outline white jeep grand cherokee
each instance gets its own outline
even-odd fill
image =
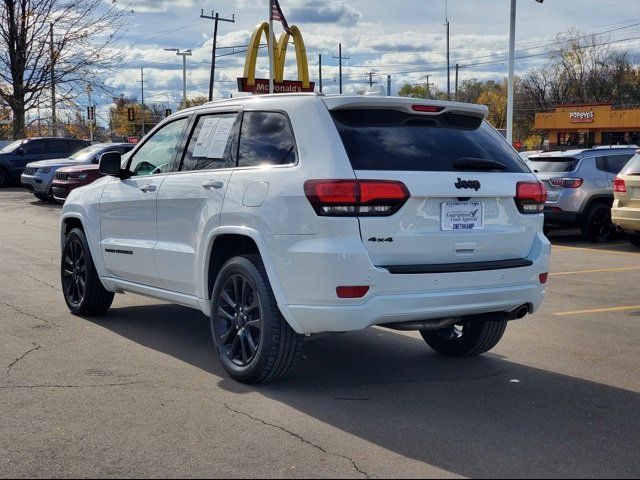
[[[419,330],[429,346],[444,355],[465,356],[486,353],[500,341],[507,322],[538,310],[545,294],[550,246],[542,231],[546,190],[506,141],[483,120],[487,112],[484,106],[400,98],[330,96],[300,94],[231,99],[175,113],[151,132],[122,164],[119,153],[106,153],[101,159],[100,170],[109,176],[72,192],[61,213],[61,275],[65,300],[74,315],[96,315],[108,311],[116,292],[132,292],[199,309],[210,317],[213,340],[223,366],[234,379],[252,383],[270,381],[285,375],[299,355],[304,334],[351,331],[377,325],[403,330]]]

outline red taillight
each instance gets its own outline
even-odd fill
[[[352,299],[361,298],[365,296],[369,290],[370,286],[341,286],[336,288],[336,291],[338,298],[348,299]]]
[[[441,112],[445,108],[440,106],[417,105],[413,105],[412,108],[414,111],[419,112],[432,113],[436,113]]]
[[[411,195],[403,183],[395,181],[369,180],[309,180],[304,184],[305,194],[319,216],[381,216],[390,215],[398,211]]]
[[[553,178],[549,180],[552,185],[564,188],[569,188],[573,189],[580,188],[583,183],[583,179],[579,178]]]
[[[627,189],[626,184],[624,180],[618,177],[617,176],[614,182],[614,192],[621,193],[626,193]]]
[[[543,273],[539,275],[539,280],[541,284],[547,284],[549,275],[549,273]]]
[[[535,182],[518,182],[516,190],[516,203],[520,212],[524,214],[536,214],[544,212],[544,205],[547,199],[547,192],[543,183],[539,181]]]

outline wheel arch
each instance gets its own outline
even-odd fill
[[[264,238],[257,230],[242,226],[226,226],[217,228],[208,236],[201,250],[201,266],[199,296],[203,313],[209,314],[211,295],[217,274],[226,261],[235,256],[246,254],[255,254],[259,255],[265,267],[270,284],[280,310],[285,319],[297,333],[303,332],[293,319],[288,310],[285,296],[271,256]]]
[[[596,204],[603,204],[612,207],[614,200],[613,195],[609,195],[599,194],[600,195],[595,195],[589,198],[585,205],[585,206],[581,213],[584,215]]]

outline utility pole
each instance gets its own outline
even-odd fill
[[[55,66],[56,60],[55,56],[54,33],[54,26],[52,22],[50,25],[50,50],[51,72],[51,95],[52,129],[52,136],[55,137],[57,136],[57,126],[56,103],[56,96],[55,73]]]
[[[91,84],[87,84],[86,91],[88,95],[88,119],[90,135],[90,141],[93,142],[94,138],[94,126],[95,118],[96,117],[92,118],[92,112],[94,112],[93,108],[92,99],[92,92],[93,90]]]
[[[323,87],[322,68],[322,54],[319,54],[319,92],[322,93],[323,91]]]
[[[369,79],[369,87],[372,88],[375,82],[374,82],[373,78],[375,74],[375,70],[374,72],[373,70],[368,73],[367,74],[367,75]]]
[[[448,8],[447,1],[445,0],[445,7],[446,11],[445,15],[446,19],[446,37],[447,59],[447,99],[450,100],[451,98],[450,65],[450,24],[448,18]]]
[[[431,84],[429,80],[432,75],[430,74],[428,74],[424,76],[421,78],[426,78],[426,82],[424,85],[426,86],[426,90],[427,98],[431,98],[431,94],[430,89],[431,86],[435,86],[436,85],[432,83]],[[418,85],[420,84],[415,84]]]
[[[145,131],[145,115],[144,92],[144,85],[146,82],[144,79],[144,70],[145,69],[141,68],[141,81],[138,82],[141,83],[141,136],[144,136],[146,132]]]
[[[212,57],[210,78],[209,97],[209,101],[213,100],[214,85],[215,77],[216,55],[218,28],[219,21],[222,21],[231,23],[235,23],[235,15],[233,15],[231,19],[227,18],[221,18],[218,13],[212,11],[212,13],[210,16],[204,15],[204,11],[202,8],[200,18],[206,19],[214,21],[214,32],[212,48]]]
[[[455,101],[458,101],[458,91],[459,73],[459,69],[465,67],[458,65],[460,64],[456,64],[455,67]]]
[[[348,60],[349,56],[345,57],[342,54],[342,45],[343,44],[339,43],[339,53],[337,57],[334,54],[333,58],[335,58],[339,59],[339,93],[342,94],[343,92],[343,82],[342,65],[342,61],[344,60]]]
[[[192,50],[190,49],[183,52],[176,48],[167,48],[166,51],[176,52],[176,55],[183,57],[183,104],[182,109],[187,108],[187,89],[186,85],[187,81],[186,68],[186,56],[192,56]]]
[[[388,75],[387,78],[387,96],[391,97],[391,93],[392,79],[391,75]]]

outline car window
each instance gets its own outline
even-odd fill
[[[297,155],[294,135],[287,117],[283,113],[273,112],[244,112],[239,144],[239,152],[238,167],[245,167],[267,165],[282,165],[295,164]]]
[[[236,165],[236,155],[233,147],[236,143],[237,135],[238,113],[223,113],[225,114],[205,115],[200,117],[190,139],[180,171],[194,171],[211,169],[230,168]]]
[[[375,109],[369,110],[350,109],[332,111],[331,113],[351,163],[354,170],[435,171],[453,172],[457,170],[456,165],[457,161],[465,159],[475,159],[496,161],[504,165],[504,172],[529,172],[529,170],[512,147],[494,129],[481,119],[455,114],[444,114],[432,117],[408,114],[400,111]]]
[[[128,169],[132,176],[142,176],[165,173],[171,170],[171,165],[177,150],[179,147],[186,127],[188,123],[188,118],[186,117],[174,121],[165,125],[153,134],[140,148],[131,159],[129,165]]]
[[[570,157],[538,157],[533,156],[528,158],[531,168],[537,173],[552,173],[571,172],[577,167],[578,159]]]
[[[27,154],[32,155],[37,154],[41,154],[45,153],[45,140],[32,140],[23,145],[25,149]]]
[[[63,154],[70,153],[67,144],[67,140],[49,139],[46,144],[46,152],[48,153]]]
[[[624,155],[618,155],[608,156],[606,166],[608,172],[614,174],[618,174],[625,166],[633,155],[631,154]]]
[[[637,154],[626,164],[621,173],[623,175],[640,175],[640,154]]]

